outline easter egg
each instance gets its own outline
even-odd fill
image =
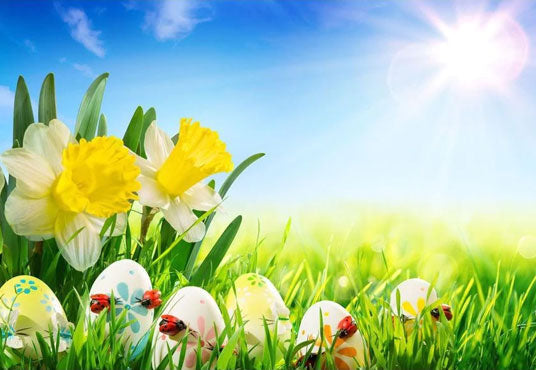
[[[234,283],[234,289],[231,289],[226,300],[226,307],[231,318],[235,317],[237,308],[240,310],[240,314],[245,325],[244,330],[251,356],[257,356],[262,354],[265,341],[265,332],[264,321],[273,333],[277,324],[278,338],[283,341],[289,338],[292,327],[289,317],[290,312],[279,293],[270,280],[265,277],[255,273],[248,273],[238,277]]]
[[[6,344],[13,348],[19,349],[24,355],[34,358],[40,358],[41,354],[36,334],[40,333],[47,341],[52,335],[55,340],[60,336],[60,345],[58,349],[61,352],[66,350],[71,344],[71,331],[64,311],[59,301],[53,292],[43,281],[31,276],[21,275],[8,280],[0,289],[0,298],[2,302],[0,306],[0,327],[3,335],[8,337]]]
[[[432,288],[428,296],[428,292],[431,284],[424,280],[418,278],[414,278],[403,281],[395,288],[391,294],[390,299],[390,305],[392,310],[395,315],[399,315],[397,304],[397,292],[399,292],[400,298],[400,305],[401,313],[408,318],[416,318],[421,311],[427,306],[432,304],[438,300],[437,292]]]
[[[312,340],[316,341],[310,346],[305,348],[300,351],[300,356],[304,356],[310,349],[313,354],[320,355],[333,347],[333,356],[337,369],[354,369],[365,365],[365,345],[364,340],[359,330],[350,335],[343,336],[339,330],[339,326],[343,323],[352,322],[353,319],[347,310],[337,303],[330,301],[320,301],[311,306],[305,313],[300,324],[297,340],[297,344]],[[321,355],[314,358],[321,358]]]
[[[201,349],[201,357],[203,364],[208,361],[214,348],[217,344],[217,337],[221,334],[225,327],[224,321],[220,310],[212,296],[206,291],[198,287],[189,286],[180,289],[171,297],[162,311],[161,315],[157,322],[159,326],[155,330],[153,340],[154,348],[152,362],[155,369],[168,355],[169,350],[178,345],[172,356],[175,367],[179,365],[184,336],[188,335],[186,352],[181,369],[196,369],[198,344]]]
[[[117,318],[124,311],[126,311],[125,321],[132,323],[118,334],[121,338],[125,346],[125,350],[132,349],[131,357],[135,357],[142,352],[148,340],[149,332],[153,319],[153,310],[147,308],[140,303],[145,292],[152,290],[152,286],[149,276],[144,268],[136,262],[128,259],[124,259],[113,263],[101,272],[94,282],[90,290],[90,297],[96,295],[104,295],[115,298],[115,314]],[[98,317],[98,313],[91,312],[90,307],[90,303],[88,302],[87,314],[92,322]]]

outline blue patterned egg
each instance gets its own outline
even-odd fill
[[[141,353],[147,344],[149,333],[153,319],[154,311],[140,304],[144,293],[152,289],[152,285],[149,276],[144,268],[136,262],[128,259],[124,259],[113,263],[101,272],[92,285],[90,292],[90,296],[100,294],[115,297],[115,316],[121,315],[123,311],[126,311],[125,321],[132,323],[123,330],[120,335],[126,350],[132,349],[131,355],[135,357]],[[91,312],[89,308],[90,304],[88,301],[88,306],[87,313],[92,321],[98,317],[98,314]]]

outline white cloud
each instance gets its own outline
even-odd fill
[[[93,71],[91,67],[85,64],[83,64],[73,63],[73,68],[80,72],[84,75],[92,78],[96,77],[96,75]]]
[[[29,39],[25,39],[24,41],[24,45],[25,45],[27,49],[33,53],[37,52],[36,51],[36,48],[34,43],[30,40]]]
[[[163,41],[182,38],[186,36],[194,29],[197,24],[210,20],[208,17],[201,17],[199,14],[201,9],[207,9],[199,1],[187,0],[167,0],[156,3],[155,9],[146,12],[144,29],[148,29],[153,33],[157,40]]]
[[[58,4],[57,8],[62,20],[69,25],[71,35],[74,39],[82,44],[87,49],[100,57],[104,57],[105,53],[102,40],[99,39],[101,31],[92,29],[91,22],[84,11],[82,9],[72,8],[65,10],[59,7]]]
[[[13,106],[14,98],[15,94],[13,91],[12,92],[8,86],[4,86],[0,85],[0,109],[7,108],[12,108]]]

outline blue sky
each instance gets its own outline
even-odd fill
[[[536,112],[534,108],[536,79],[533,48],[536,8],[531,3],[517,2],[502,3],[486,2],[320,1],[115,2],[95,1],[46,2],[21,0],[0,2],[0,149],[7,149],[11,143],[12,98],[18,75],[24,75],[34,102],[38,99],[40,85],[47,72],[55,72],[59,117],[73,128],[79,103],[90,81],[101,72],[111,72],[102,106],[112,134],[121,136],[136,106],[156,107],[158,122],[170,133],[177,130],[179,117],[190,116],[219,131],[237,163],[254,152],[267,152],[267,156],[239,180],[231,195],[236,202],[283,206],[288,203],[314,206],[331,201],[362,201],[390,204],[480,204],[514,204],[532,207],[536,202]],[[437,65],[427,62],[426,46],[443,37],[436,24],[455,25],[460,17],[481,14],[492,17],[497,13],[508,14],[523,35],[526,58],[514,77],[499,80],[495,86],[461,87],[451,78],[430,93],[427,88],[439,73]]]

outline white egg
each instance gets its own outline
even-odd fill
[[[160,332],[158,327],[155,328],[153,340],[154,348],[152,362],[155,369],[168,355],[168,351],[182,342],[184,335],[188,330],[188,336],[186,354],[182,365],[182,369],[195,369],[197,356],[198,340],[200,341],[202,350],[201,356],[203,364],[209,360],[213,349],[217,346],[217,337],[223,332],[225,325],[221,312],[215,301],[209,293],[201,288],[192,286],[182,288],[173,295],[166,304],[161,315],[171,315],[180,320],[189,328],[172,337]],[[173,355],[173,360],[175,367],[179,364],[182,345],[179,345]]]
[[[365,365],[365,345],[364,340],[359,330],[352,335],[345,338],[336,337],[339,323],[348,316],[352,317],[347,310],[337,303],[332,301],[320,301],[311,306],[304,315],[301,322],[297,338],[297,344],[312,340],[316,341],[314,342],[311,352],[316,354],[325,352],[333,346],[333,355],[336,367],[339,369],[354,369]],[[304,356],[311,347],[309,346],[300,351],[300,356]],[[321,335],[325,338],[322,344]],[[321,323],[324,325],[321,329]]]
[[[152,309],[148,309],[141,304],[140,301],[146,291],[152,290],[152,286],[149,276],[144,268],[136,262],[128,259],[124,259],[113,263],[101,272],[92,285],[90,292],[90,296],[96,294],[104,294],[111,297],[112,293],[117,302],[115,306],[117,317],[126,309],[126,321],[133,322],[120,334],[123,339],[126,351],[132,347],[132,357],[135,357],[142,352],[147,343],[154,313]],[[88,304],[87,314],[93,322],[98,316],[98,314],[91,312]]]
[[[289,338],[292,329],[292,325],[289,318],[290,313],[279,293],[270,280],[263,276],[255,273],[248,273],[238,277],[234,283],[235,290],[231,289],[226,300],[226,305],[230,318],[236,317],[236,309],[239,308],[242,319],[245,324],[244,329],[246,335],[246,339],[251,356],[257,356],[262,355],[265,341],[265,334],[264,321],[273,332],[277,323],[277,331],[279,339],[282,341]]]
[[[399,292],[401,313],[409,318],[415,318],[427,306],[432,304],[438,300],[436,289],[431,289],[428,297],[427,295],[431,284],[424,280],[416,278],[403,281],[395,288],[391,294],[390,301],[390,305],[392,310],[395,315],[398,315],[397,298],[397,291]]]
[[[17,349],[25,355],[34,358],[41,358],[40,346],[37,340],[37,332],[48,341],[51,334],[55,340],[60,335],[59,352],[65,351],[71,344],[71,326],[67,321],[63,308],[52,290],[40,279],[26,275],[21,275],[8,280],[0,289],[0,328],[1,336],[6,338],[6,346]]]

